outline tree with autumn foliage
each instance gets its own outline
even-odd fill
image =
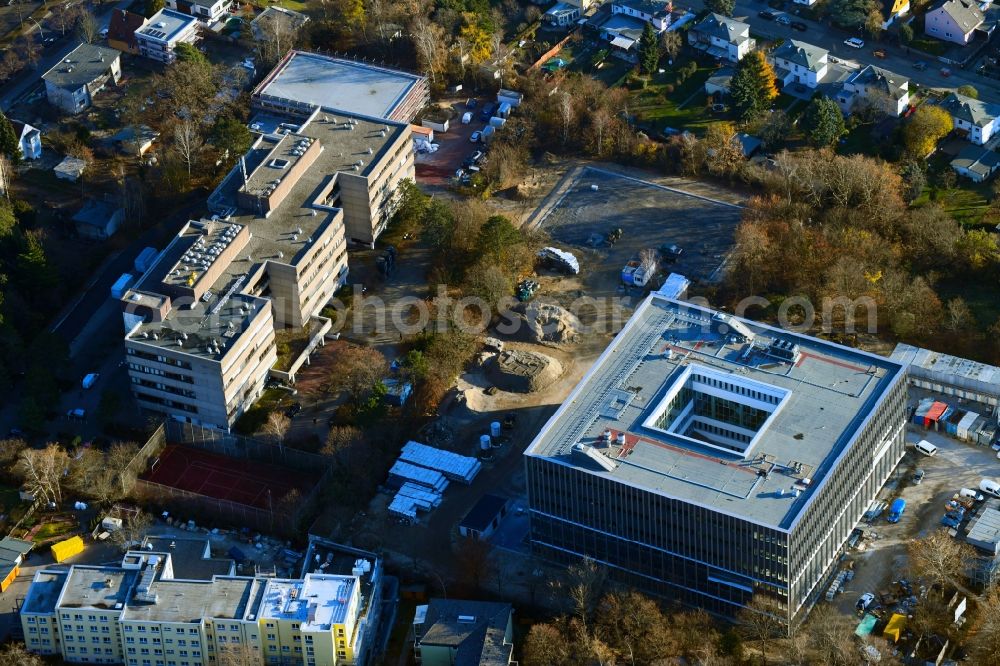
[[[903,138],[904,146],[911,155],[917,158],[924,158],[934,151],[938,142],[953,130],[953,122],[949,113],[941,107],[933,104],[922,104],[917,108],[903,128]]]
[[[730,93],[736,109],[742,120],[747,121],[752,120],[766,110],[778,95],[775,72],[761,51],[752,51],[741,59],[731,80]]]

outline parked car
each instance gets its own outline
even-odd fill
[[[846,46],[857,49],[860,49],[864,47],[864,41],[856,37],[852,37],[845,40],[844,43]]]
[[[772,11],[763,10],[758,13],[758,17],[759,17],[765,20],[775,20],[775,15]]]
[[[791,23],[790,27],[794,30],[801,31],[799,32],[804,32],[808,30],[808,25],[800,21],[796,21]]]
[[[291,405],[285,410],[285,415],[289,418],[293,418],[301,411],[302,407],[301,403],[296,402]]]
[[[470,142],[475,143],[476,143],[480,142],[482,134],[481,131],[474,131],[470,137]]]
[[[913,68],[918,71],[922,71],[926,70],[927,67],[927,63],[923,61],[918,61],[913,64]]]
[[[474,98],[469,98],[466,102],[465,104],[466,108],[471,109],[475,109],[477,106],[477,100]]]
[[[916,485],[920,485],[925,475],[924,469],[917,469],[913,477],[913,483]]]
[[[779,15],[775,20],[776,23],[780,25],[785,25],[787,26],[791,24],[791,19],[786,15]]]
[[[870,593],[864,593],[858,600],[856,603],[856,609],[860,612],[866,610],[872,603],[875,599],[874,594]]]
[[[888,56],[887,55],[884,49],[877,48],[873,50],[873,55],[878,58],[880,59],[884,59]]]

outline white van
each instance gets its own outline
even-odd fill
[[[915,444],[914,445],[914,449],[924,455],[929,456],[935,456],[938,450],[936,446],[925,440],[922,440]]]
[[[993,480],[984,478],[980,483],[980,490],[992,496],[1000,498],[1000,483]]]
[[[976,501],[982,501],[984,498],[982,494],[975,491],[975,490],[967,488],[962,488],[959,492],[960,497],[965,497],[972,498]]]

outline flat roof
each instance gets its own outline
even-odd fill
[[[135,582],[139,574],[138,570],[127,570],[117,567],[85,566],[75,566],[71,568],[58,605],[59,608],[85,608],[109,610],[115,609],[116,604],[125,604],[128,600]]]
[[[115,49],[98,45],[81,43],[41,77],[46,82],[61,88],[75,90],[96,80],[110,70],[114,62],[120,58],[120,53]]]
[[[307,574],[303,580],[277,579],[270,579],[265,590],[263,603],[260,609],[260,617],[282,620],[293,620],[298,622],[302,631],[320,630],[327,631],[335,624],[345,624],[348,620],[348,613],[353,595],[357,594],[358,580],[352,576],[346,576],[322,574]]]
[[[508,498],[492,494],[486,494],[480,498],[477,502],[461,521],[460,526],[476,531],[481,532],[488,528],[488,527],[510,500]]]
[[[218,576],[209,581],[175,580],[156,580],[150,586],[150,595],[156,595],[157,603],[146,603],[134,599],[128,604],[123,620],[128,621],[151,622],[175,622],[198,623],[204,618],[234,619],[242,620],[257,597],[257,589],[265,584],[259,579],[244,577],[224,577]]]
[[[151,17],[144,27],[136,31],[139,34],[168,43],[174,39],[176,35],[186,29],[192,24],[196,23],[198,19],[193,16],[165,8],[159,11]]]
[[[239,293],[265,262],[295,265],[311,244],[313,236],[337,217],[339,209],[314,207],[312,203],[322,185],[340,172],[365,177],[384,156],[388,149],[407,129],[407,123],[348,115],[317,112],[309,119],[288,120],[280,130],[290,132],[261,135],[244,158],[248,185],[272,179],[271,159],[289,159],[289,150],[304,137],[319,141],[321,150],[314,162],[299,176],[282,202],[266,217],[238,209],[237,194],[244,185],[241,167],[232,170],[209,198],[214,210],[227,208],[235,212],[221,220],[192,222],[179,233],[160,256],[156,263],[126,295],[126,299],[154,306],[163,293],[162,283],[166,280],[185,278],[191,271],[182,271],[173,278],[167,277],[182,264],[198,239],[204,236],[204,225],[211,225],[218,229],[247,226],[251,234],[249,240],[209,289],[213,295],[206,301],[199,300],[192,308],[173,308],[163,322],[143,322],[128,337],[145,343],[178,349],[179,338],[185,352],[218,360],[249,325],[263,300]],[[219,341],[220,354],[209,350],[209,342]],[[275,119],[271,113],[269,123]]]
[[[68,574],[68,570],[44,570],[36,572],[26,595],[21,611],[23,613],[53,613],[60,594],[64,586]]]
[[[423,77],[409,73],[308,52],[292,51],[274,70],[255,91],[255,95],[288,100],[302,104],[317,106],[327,110],[353,113],[380,118],[390,117],[397,106]]]
[[[905,373],[902,366],[892,360],[804,335],[737,318],[715,319],[716,311],[653,294],[637,308],[631,319],[537,436],[525,453],[671,498],[696,504],[777,529],[789,530],[808,501],[824,483],[888,389]],[[686,374],[704,368],[705,383],[719,386],[719,376],[760,398],[762,385],[775,389],[760,404],[767,417],[753,440],[745,454],[696,441],[666,427],[651,427],[649,423]],[[768,353],[773,341],[798,347],[791,363]],[[742,331],[753,336],[753,345],[733,333]],[[725,389],[703,388],[730,397]],[[611,431],[611,442],[604,442],[604,431]],[[734,400],[755,402],[749,397]],[[617,439],[624,432],[624,444]]]
[[[235,563],[231,558],[211,558],[210,543],[204,539],[167,536],[150,536],[145,538],[143,551],[147,552],[169,554],[174,579],[201,580],[210,580],[215,576],[225,576],[233,574]]]
[[[985,507],[980,514],[970,525],[967,535],[967,540],[980,548],[996,553],[1000,548],[1000,510],[993,507]]]

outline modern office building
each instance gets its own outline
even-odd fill
[[[209,666],[219,663],[227,651],[238,652],[239,663],[308,666],[359,666],[367,664],[375,631],[361,632],[358,628],[369,625],[381,599],[381,563],[374,554],[333,545],[325,546],[332,555],[321,573],[305,573],[300,580],[236,575],[233,561],[211,557],[209,541],[168,537],[147,538],[139,549],[125,553],[120,566],[73,566],[66,570],[37,571],[21,609],[21,621],[28,649],[43,655],[59,655],[68,663],[123,664],[130,666]]]
[[[292,50],[284,57],[252,93],[252,105],[259,111],[307,115],[317,108],[334,113],[340,112],[373,118],[409,122],[430,100],[428,80],[424,76],[350,60],[301,51]]]
[[[648,592],[666,596],[731,617],[758,594],[771,600],[782,622],[797,626],[818,596],[845,541],[903,454],[903,428],[906,404],[905,368],[894,361],[796,333],[781,330],[654,294],[645,301],[525,452],[533,549],[537,554],[562,563],[588,556],[606,565],[613,576]]]

